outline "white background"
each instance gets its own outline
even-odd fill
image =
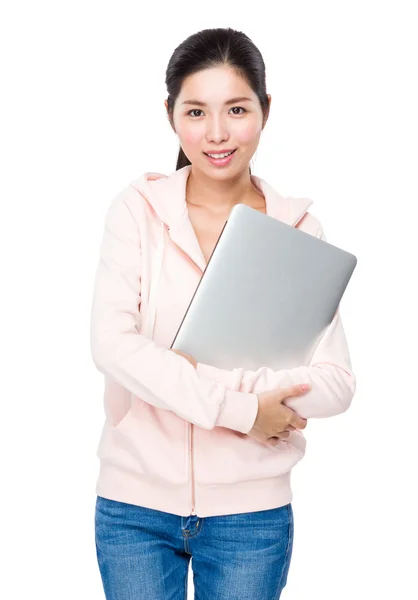
[[[272,95],[271,114],[253,161],[253,173],[267,179],[281,194],[313,198],[310,211],[319,218],[329,241],[358,255],[358,265],[340,306],[358,389],[349,411],[334,418],[308,421],[306,456],[293,471],[295,530],[293,557],[283,600],[417,598],[417,447],[415,422],[417,417],[417,159],[417,20],[413,15],[413,2],[324,2],[287,1],[271,4],[171,2],[166,8],[160,3],[84,1],[39,2],[11,2],[0,14],[1,73],[1,339],[2,343],[1,532],[3,552],[0,596],[9,600],[37,597],[56,600],[104,598],[95,552],[93,521],[98,460],[95,453],[104,417],[102,405],[103,378],[91,361],[89,343],[90,304],[105,213],[114,195],[145,171],[173,172],[179,145],[165,115],[165,70],[174,47],[201,28],[230,26],[246,33],[262,51],[267,71],[267,92]]]

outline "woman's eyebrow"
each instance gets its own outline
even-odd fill
[[[228,105],[233,104],[238,102],[247,101],[253,102],[252,98],[242,96],[240,97],[236,97],[226,101],[224,105]],[[201,106],[206,106],[208,105],[198,100],[192,100],[187,100],[181,103],[184,104],[191,104]]]

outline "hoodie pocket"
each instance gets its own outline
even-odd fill
[[[286,441],[281,441],[277,447],[271,447],[250,437],[245,434],[221,427],[216,427],[211,430],[205,430],[196,426],[195,447],[195,478],[197,482],[204,485],[217,484],[228,484],[279,476],[289,471],[305,454],[306,440],[302,434],[293,430]]]
[[[108,424],[99,447],[98,454],[99,458],[139,474],[173,484],[186,484],[188,479],[187,444],[187,422],[170,411],[159,409],[132,395],[131,406],[124,416],[115,424]]]

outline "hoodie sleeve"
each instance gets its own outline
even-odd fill
[[[132,393],[155,407],[172,411],[186,420],[208,430],[219,425],[247,434],[254,424],[258,410],[258,399],[255,393],[235,391],[197,371],[187,360],[139,333],[140,317],[138,306],[141,300],[141,267],[142,255],[139,228],[127,202],[127,195],[125,190],[114,198],[106,214],[103,236],[101,241],[99,261],[95,277],[90,320],[90,345],[93,362],[100,372],[111,377]]]
[[[232,390],[259,393],[281,387],[290,387],[296,384],[308,383],[312,386],[310,390],[302,395],[288,398],[284,401],[285,405],[293,410],[301,417],[306,419],[314,417],[319,418],[330,417],[344,412],[349,408],[356,389],[356,379],[352,369],[347,342],[338,306],[332,321],[321,337],[312,356],[309,366],[301,366],[294,368],[275,371],[267,367],[261,367],[255,371],[245,370],[241,368],[236,368],[230,371],[200,363],[197,364],[197,372],[208,376],[224,384],[228,389]],[[321,227],[316,237],[327,241]]]

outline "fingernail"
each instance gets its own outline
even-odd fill
[[[301,384],[301,389],[304,391],[308,390],[310,388],[310,384]]]

